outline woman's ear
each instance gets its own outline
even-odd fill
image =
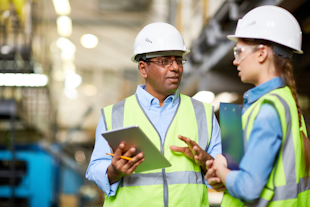
[[[268,55],[270,51],[269,50],[270,48],[268,46],[264,45],[259,45],[258,48],[259,46],[258,55],[258,60],[261,64],[262,63],[267,60]]]
[[[144,79],[147,78],[148,63],[147,65],[147,63],[143,61],[139,61],[138,65],[139,69],[141,75]]]

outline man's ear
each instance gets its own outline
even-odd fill
[[[267,60],[268,55],[270,51],[269,49],[270,49],[269,47],[265,45],[261,45],[258,52],[258,60],[261,64],[262,63]]]
[[[138,65],[140,73],[143,78],[147,78],[148,63],[147,65],[147,63],[143,61],[139,61]]]

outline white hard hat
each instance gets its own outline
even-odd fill
[[[134,47],[134,53],[131,58],[132,62],[137,62],[136,57],[137,55],[142,54],[157,52],[172,51],[176,51],[184,55],[190,52],[186,47],[182,36],[178,30],[173,26],[167,23],[158,22],[156,23],[152,23],[146,26],[140,31],[135,40]]]
[[[272,6],[261,6],[253,9],[246,14],[243,18],[238,20],[237,28],[234,35],[228,35],[227,38],[231,40],[236,41],[240,38],[257,39],[267,40],[287,47],[292,49],[296,53],[302,54],[304,52],[301,50],[302,40],[302,34],[301,29],[299,24],[295,18],[291,13],[284,9],[277,6]]]

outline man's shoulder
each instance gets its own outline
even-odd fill
[[[113,104],[111,104],[107,106],[103,107],[105,108],[112,107],[115,105],[119,105],[125,103],[126,100],[133,99],[133,98],[136,99],[135,94],[132,95],[117,102]]]

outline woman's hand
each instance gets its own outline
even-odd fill
[[[212,188],[216,190],[217,191],[222,191],[226,190],[226,189],[225,185],[221,182],[220,178],[216,176],[216,170],[217,170],[214,166],[214,160],[210,160],[206,161],[207,172],[205,176],[205,178],[208,182],[208,184],[212,186]]]
[[[227,167],[227,161],[225,157],[221,154],[218,154],[215,160],[214,159],[214,164],[213,164],[216,169],[218,169],[222,167],[228,168]]]

